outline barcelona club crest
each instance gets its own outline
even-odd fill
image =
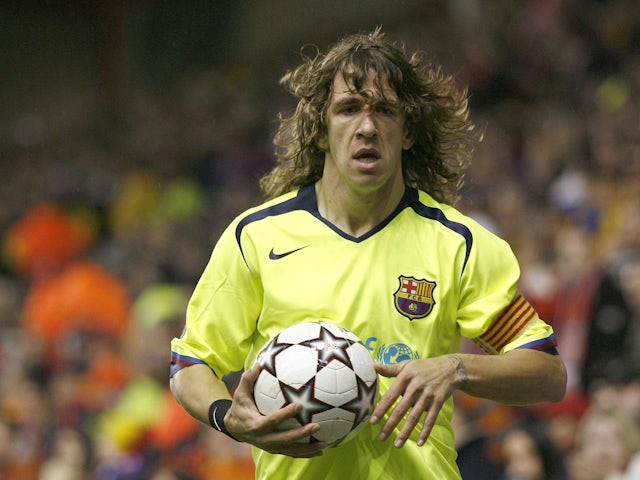
[[[423,279],[419,280],[413,277],[399,276],[399,289],[394,293],[395,305],[397,311],[411,320],[426,317],[432,310],[435,303],[433,296],[433,292],[436,286],[436,282]]]

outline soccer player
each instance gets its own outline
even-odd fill
[[[477,135],[468,116],[466,92],[438,68],[425,63],[417,53],[410,56],[378,29],[371,33],[346,36],[326,53],[304,58],[300,66],[284,75],[281,83],[300,100],[294,113],[282,117],[275,140],[278,163],[260,182],[270,200],[239,215],[220,237],[190,301],[184,333],[172,342],[171,388],[176,398],[192,416],[240,441],[252,443],[258,479],[321,479],[459,478],[451,424],[454,390],[513,405],[561,400],[566,386],[566,369],[555,348],[555,334],[517,290],[519,266],[508,244],[456,210],[453,206]],[[368,425],[356,438],[340,447],[328,448],[322,443],[299,443],[320,427],[315,423],[283,430],[280,423],[294,416],[301,406],[295,403],[265,417],[258,412],[251,391],[258,374],[254,359],[267,340],[288,325],[314,320],[332,321],[358,334],[379,364],[381,397]],[[490,354],[458,353],[462,336],[473,339]],[[245,369],[232,398],[222,379],[224,374]]]

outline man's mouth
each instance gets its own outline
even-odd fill
[[[377,160],[381,157],[376,149],[359,149],[353,157],[356,160],[365,162],[369,162]]]

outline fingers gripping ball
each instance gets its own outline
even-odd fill
[[[256,358],[262,368],[254,387],[254,399],[261,414],[271,413],[291,403],[299,402],[304,406],[296,418],[283,427],[288,428],[313,422],[320,424],[320,430],[309,438],[309,442],[324,441],[330,446],[337,446],[353,438],[365,425],[374,408],[378,393],[378,379],[370,353],[354,333],[327,322],[305,322],[286,328],[268,342]]]

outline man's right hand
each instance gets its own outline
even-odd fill
[[[253,397],[253,388],[260,372],[260,367],[256,362],[251,368],[243,373],[234,394],[232,404],[224,418],[225,425],[230,434],[238,440],[249,443],[270,453],[302,458],[309,458],[322,455],[324,450],[327,446],[326,442],[301,443],[302,440],[317,432],[320,427],[318,423],[312,423],[287,429],[283,428],[283,422],[293,419],[302,408],[302,404],[296,403],[288,405],[272,413],[264,415],[259,412]]]

